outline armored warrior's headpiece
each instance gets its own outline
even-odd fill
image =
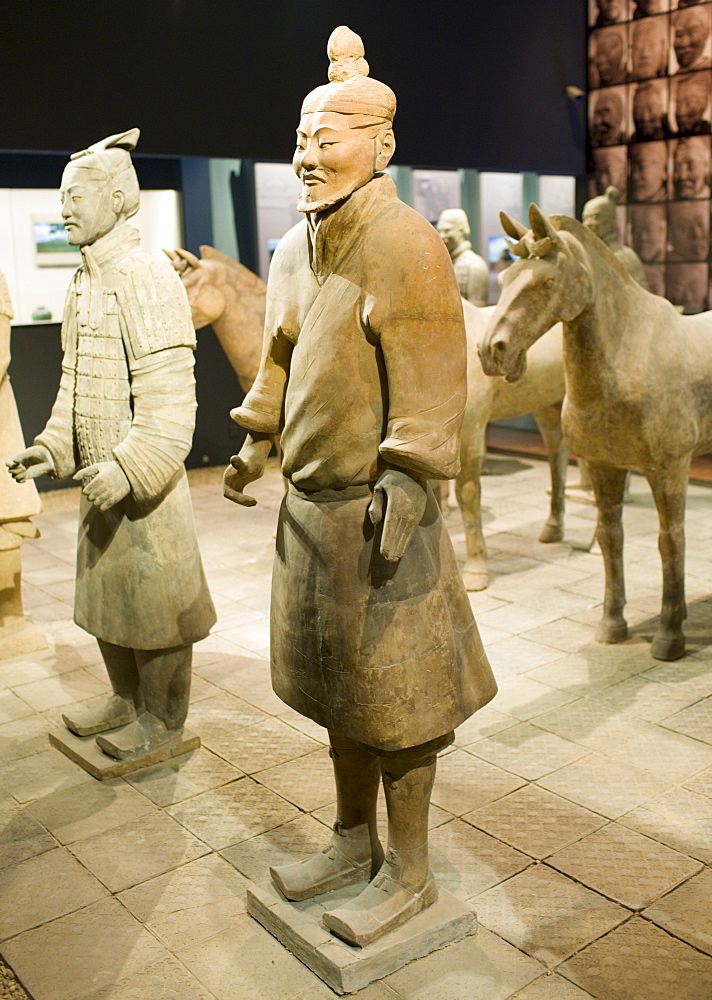
[[[124,192],[125,198],[124,215],[129,218],[138,212],[140,195],[138,181],[130,154],[137,144],[140,134],[139,128],[133,128],[123,133],[112,135],[70,156],[72,166],[89,170],[88,180],[112,181],[112,188],[118,188]]]
[[[446,209],[441,212],[438,222],[438,224],[455,226],[461,230],[465,236],[469,235],[471,231],[468,218],[466,212],[461,209]]]
[[[619,194],[619,190],[613,186],[609,186],[605,191],[603,195],[595,197],[585,204],[584,212],[588,209],[598,212],[599,224],[599,229],[606,233],[615,234],[617,229],[616,216],[616,200]]]
[[[372,125],[391,126],[396,109],[396,96],[387,85],[368,77],[369,67],[364,57],[365,50],[361,38],[346,26],[339,26],[332,32],[327,45],[327,52],[330,60],[329,75],[330,83],[317,88],[306,96],[300,113],[331,112],[354,116],[351,127],[361,128]]]

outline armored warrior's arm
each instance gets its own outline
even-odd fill
[[[196,406],[193,351],[195,340],[186,293],[177,275],[167,263],[142,259],[134,264],[117,287],[121,327],[129,362],[133,416],[131,430],[121,443],[114,448],[114,456],[129,480],[133,497],[139,501],[147,501],[159,495],[182,464],[190,449],[194,427]]]
[[[477,307],[483,307],[487,305],[489,293],[489,273],[486,264],[482,260],[475,257],[471,261],[468,273],[467,292],[466,298]]]
[[[76,374],[74,369],[63,363],[59,389],[49,420],[43,431],[35,439],[33,444],[43,446],[49,451],[54,462],[54,471],[49,474],[54,478],[64,478],[72,475],[78,469],[78,456],[76,452],[73,425],[74,390]]]

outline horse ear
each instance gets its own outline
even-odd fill
[[[506,234],[515,239],[521,240],[527,231],[525,226],[514,219],[505,212],[501,210],[500,215],[500,222]]]
[[[529,220],[531,228],[535,236],[539,240],[549,237],[552,241],[552,245],[556,245],[559,241],[557,232],[553,227],[550,222],[535,203],[531,203],[529,210]]]
[[[177,248],[175,252],[177,255],[191,267],[196,269],[200,267],[200,260],[191,252],[181,248]]]

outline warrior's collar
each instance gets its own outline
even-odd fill
[[[377,215],[390,203],[397,199],[396,186],[389,175],[380,173],[352,193],[343,201],[321,213],[311,213],[307,216],[311,267],[320,283],[324,282],[353,246],[354,240],[361,228]]]
[[[464,241],[450,254],[452,261],[454,261],[459,257],[465,252],[472,249],[472,245],[470,241]]]
[[[81,248],[84,261],[91,260],[96,266],[101,267],[125,256],[140,245],[140,236],[136,229],[125,222],[116,226],[109,232],[98,239],[92,244]]]

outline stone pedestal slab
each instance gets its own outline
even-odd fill
[[[422,957],[476,931],[476,916],[467,905],[442,888],[437,902],[391,933],[363,948],[350,946],[332,935],[321,922],[322,913],[341,904],[360,891],[363,885],[333,892],[299,903],[288,902],[270,880],[247,888],[247,912],[338,994],[355,992],[394,972],[416,958]]]
[[[140,757],[128,760],[115,760],[102,752],[97,745],[95,736],[79,737],[63,726],[49,732],[50,743],[98,780],[106,780],[126,775],[141,769],[187,753],[200,748],[200,736],[185,728],[178,742],[164,745]]]

